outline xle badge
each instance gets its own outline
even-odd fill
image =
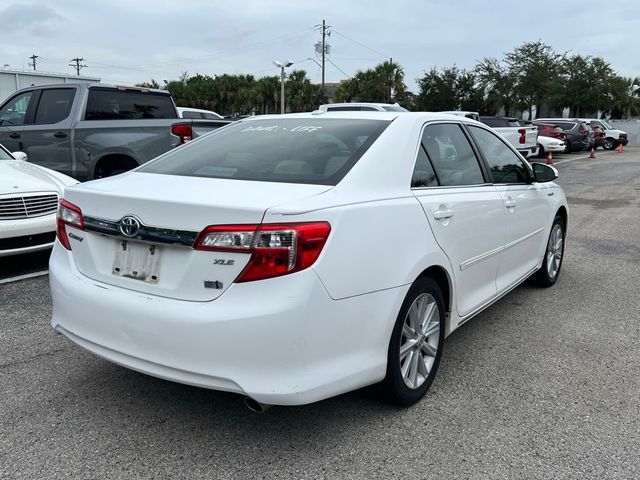
[[[204,281],[204,288],[215,289],[222,289],[223,287],[223,283],[219,281]]]
[[[225,266],[234,265],[234,260],[228,259],[214,259],[213,264],[216,265],[220,265]]]

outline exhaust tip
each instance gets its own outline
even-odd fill
[[[263,404],[250,397],[244,397],[244,403],[247,408],[255,413],[263,413],[272,407],[269,405]]]

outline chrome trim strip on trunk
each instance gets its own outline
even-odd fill
[[[134,237],[129,237],[122,234],[120,230],[120,222],[116,221],[101,219],[93,217],[83,216],[85,230],[95,232],[101,234],[124,239],[142,241],[157,244],[167,244],[188,247],[192,247],[199,233],[190,231],[148,226],[141,223],[138,233]]]

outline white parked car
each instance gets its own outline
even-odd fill
[[[0,257],[36,251],[51,248],[55,240],[56,220],[58,201],[66,187],[79,182],[63,174],[27,162],[25,153],[17,152],[13,155],[0,144]]]
[[[555,138],[544,136],[537,136],[538,146],[538,156],[542,157],[546,156],[549,152],[554,153],[560,153],[564,152],[566,148],[566,144],[561,140]]]
[[[555,283],[561,268],[567,224],[567,204],[553,167],[528,163],[499,135],[475,120],[431,113],[314,113],[256,117],[238,122],[163,155],[129,173],[68,188],[59,212],[59,236],[49,264],[53,303],[52,328],[104,359],[151,375],[191,385],[244,394],[255,411],[269,404],[290,405],[306,404],[381,381],[389,400],[402,405],[413,404],[425,394],[437,371],[446,336],[529,277],[545,287]]]
[[[200,109],[187,107],[176,107],[176,109],[180,118],[198,119],[202,119],[215,120],[223,119],[224,117],[215,112],[207,110]]]

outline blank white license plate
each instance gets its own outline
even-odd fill
[[[143,281],[149,283],[157,283],[159,279],[158,271],[159,267],[160,248],[156,246],[139,242],[127,241],[120,241],[117,247],[112,270],[113,275],[130,278]]]

